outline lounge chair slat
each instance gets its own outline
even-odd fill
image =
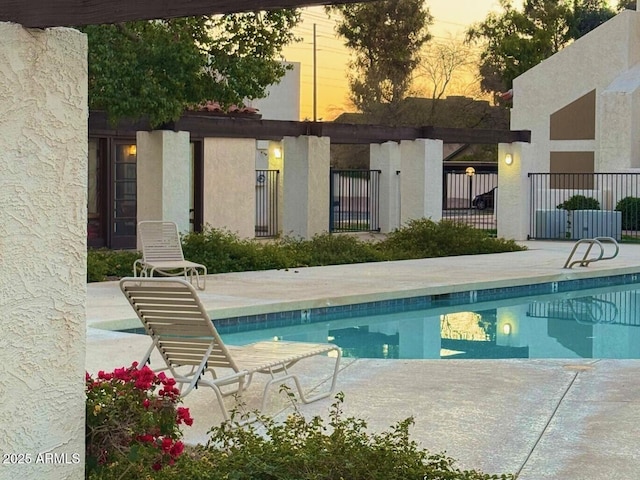
[[[155,335],[161,337],[164,335],[172,335],[177,337],[184,336],[185,338],[194,337],[199,337],[210,336],[210,330],[204,326],[195,324],[191,325],[158,324],[154,324],[149,326],[154,334]]]

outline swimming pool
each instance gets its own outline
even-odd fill
[[[215,320],[216,325],[225,342],[235,346],[266,339],[323,342],[329,341],[340,346],[345,357],[370,358],[419,359],[593,358],[640,359],[640,284],[636,275],[581,281],[554,282],[517,288],[516,296],[508,289],[474,291],[344,306],[331,309],[304,310],[257,316]],[[610,286],[592,288],[598,283]],[[535,292],[528,296],[522,292]]]

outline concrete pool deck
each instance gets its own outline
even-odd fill
[[[433,453],[445,452],[457,460],[459,468],[478,469],[488,473],[518,473],[521,480],[560,479],[565,480],[640,479],[640,454],[636,444],[640,435],[640,360],[381,360],[345,358],[336,389],[345,393],[344,412],[365,419],[373,431],[380,431],[411,415],[415,420],[411,437]],[[364,264],[211,275],[207,279],[207,288],[200,296],[214,318],[371,301],[375,299],[434,294],[640,272],[640,245],[621,245],[617,258],[594,263],[587,267],[562,268],[574,242],[522,242],[530,249],[524,252]],[[105,330],[128,325],[135,316],[114,281],[88,285],[87,318],[87,370],[92,373],[126,365],[141,358],[150,342],[147,337]],[[185,430],[185,439],[193,443],[206,441],[208,428],[221,419],[212,391],[202,388],[184,398],[195,419],[195,425]],[[330,368],[324,357],[299,365],[299,371],[308,371],[307,384],[321,388]],[[298,408],[306,415],[326,415],[332,402],[331,398]],[[275,393],[267,411],[279,418],[291,412],[291,407]],[[247,409],[257,408],[260,385],[252,385],[244,399]]]

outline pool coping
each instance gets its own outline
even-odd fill
[[[441,286],[432,286],[419,289],[410,289],[337,296],[320,300],[302,300],[209,310],[210,317],[221,330],[232,328],[236,331],[264,328],[268,326],[291,326],[366,315],[370,315],[379,310],[410,311],[462,305],[473,305],[501,300],[524,298],[534,295],[554,294],[592,288],[634,284],[640,282],[640,266],[608,270],[588,271],[571,271],[540,277],[527,277],[517,280],[500,280]],[[124,319],[95,323],[91,327],[102,330],[122,332],[141,326],[136,316]]]

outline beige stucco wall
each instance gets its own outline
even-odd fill
[[[246,101],[246,104],[257,108],[263,119],[275,120],[296,121],[300,121],[300,88],[301,66],[300,62],[286,62],[291,68],[286,70],[285,74],[279,82],[267,87],[265,98]]]
[[[530,190],[527,176],[523,169],[523,157],[529,156],[532,144],[516,142],[511,144],[498,144],[498,184],[496,204],[497,233],[499,237],[521,240],[527,239],[529,225],[529,205],[526,193]],[[507,165],[504,160],[507,154],[511,155],[512,161],[511,165]]]
[[[283,234],[296,237],[310,238],[317,234],[328,231],[329,227],[329,180],[330,158],[330,137],[300,136],[302,137],[284,137],[283,142],[284,175],[283,182]]]
[[[637,132],[640,127],[640,64],[636,66],[618,76],[600,95],[599,122],[600,128],[599,165],[601,171],[616,171],[626,168],[640,168],[640,137]]]
[[[206,138],[204,142],[204,166],[203,219],[204,224],[217,228],[226,229],[238,234],[241,238],[253,238],[255,234],[255,167],[256,143],[253,139],[213,138]]]
[[[402,140],[400,144],[401,158],[401,225],[405,224],[411,219],[429,218],[434,221],[440,221],[442,217],[443,142],[440,140],[418,139],[411,141]]]
[[[26,29],[14,24],[0,23],[0,224],[0,314],[2,329],[0,340],[0,453],[30,454],[32,462],[27,465],[0,464],[0,477],[7,479],[84,479],[84,388],[86,277],[87,145],[88,131],[86,37],[75,30],[62,28],[42,30]],[[69,464],[37,463],[37,454],[46,452],[68,454]]]
[[[370,144],[370,168],[373,170],[380,170],[379,209],[379,224],[381,233],[388,233],[400,227],[400,174],[397,173],[401,171],[401,154],[400,145],[396,142],[386,142],[382,144]]]
[[[137,132],[137,220],[159,220],[172,221],[176,223],[180,232],[185,233],[189,231],[191,184],[192,179],[190,150],[190,136],[188,132],[163,131]],[[141,248],[140,241],[138,237],[139,248]]]
[[[601,171],[599,148],[601,138],[609,133],[609,126],[596,120],[596,139],[577,141],[549,140],[549,123],[551,114],[596,88],[596,119],[600,118],[603,106],[601,94],[617,77],[640,62],[640,51],[637,47],[640,42],[640,12],[626,10],[514,80],[513,89],[513,107],[511,113],[511,129],[532,130],[531,155],[523,159],[526,163],[524,172],[549,172],[549,151],[595,151],[595,171]]]

